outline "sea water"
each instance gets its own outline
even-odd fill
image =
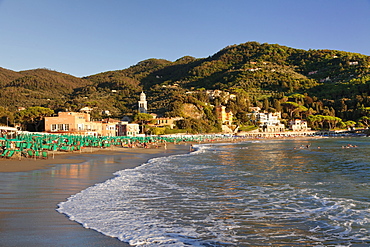
[[[82,225],[136,246],[370,246],[370,138],[362,138],[337,138],[270,140],[247,141],[238,143],[206,144],[197,146],[197,151],[186,155],[180,155],[153,159],[137,168],[116,172],[114,178],[86,189],[58,205],[58,211],[65,214]]]

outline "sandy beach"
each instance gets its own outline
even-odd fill
[[[179,154],[188,153],[190,149],[190,144],[174,145],[169,143],[166,150],[164,147],[146,149],[142,148],[118,148],[102,150],[98,149],[87,149],[82,152],[68,153],[56,153],[53,159],[50,154],[48,159],[25,159],[21,160],[15,159],[0,159],[0,246],[123,246],[130,246],[118,240],[101,234],[93,230],[86,229],[56,211],[57,204],[65,200],[70,196],[79,192],[84,189],[113,177],[113,173],[119,170],[133,168],[144,163],[151,158]]]

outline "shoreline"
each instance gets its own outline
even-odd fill
[[[113,173],[120,170],[136,168],[153,158],[181,154],[186,154],[190,152],[190,143],[182,144],[176,144],[169,143],[166,147],[152,148],[131,148],[97,149],[79,153],[63,153],[55,155],[55,159],[19,160],[0,160],[1,171],[7,166],[14,165],[11,171],[1,172],[0,183],[0,246],[7,246],[110,246],[130,246],[129,244],[122,242],[115,238],[111,238],[93,230],[85,228],[80,224],[70,220],[67,216],[56,211],[57,204],[64,201],[69,197],[95,184],[103,182],[114,177]]]
[[[93,154],[96,155],[117,155],[129,153],[133,152],[148,153],[160,153],[166,151],[163,147],[155,148],[132,148],[115,147],[106,149],[98,148],[87,148],[80,151],[70,152],[50,152],[50,157],[46,159],[36,158],[38,159],[30,158],[26,158],[18,159],[14,158],[10,159],[4,158],[0,158],[0,173],[17,172],[26,172],[36,170],[45,169],[62,164],[77,164],[82,163],[89,159],[89,156]],[[170,153],[173,148],[173,144],[169,143],[167,149]]]
[[[50,157],[46,159],[36,158],[38,159],[30,158],[24,158],[20,159],[14,158],[9,159],[5,158],[0,158],[0,173],[25,172],[43,169],[47,169],[62,164],[77,164],[85,162],[91,154],[112,155],[116,155],[134,152],[151,153],[158,153],[172,150],[174,146],[183,145],[189,146],[189,153],[191,150],[190,145],[199,144],[199,142],[192,141],[176,144],[172,143],[169,143],[155,147],[146,148],[138,147],[133,148],[114,146],[107,148],[92,148],[90,147],[79,150],[81,151],[67,152],[58,151],[54,152],[49,152]],[[323,138],[322,136],[276,136],[272,137],[242,137],[218,140],[203,141],[201,144],[223,143],[233,143],[245,141],[262,140],[301,140]]]

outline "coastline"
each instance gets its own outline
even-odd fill
[[[189,153],[192,145],[200,142],[186,142],[179,144],[170,143],[154,148],[130,148],[116,147],[103,149],[99,148],[87,148],[80,151],[70,152],[56,152],[54,158],[44,159],[0,160],[0,196],[1,200],[0,209],[0,246],[7,246],[131,246],[114,238],[108,237],[98,232],[85,228],[56,211],[57,204],[64,201],[71,196],[97,183],[104,182],[113,177],[113,173],[119,170],[134,168],[143,164],[151,158],[162,157],[172,155]],[[285,137],[281,138],[241,138],[203,142],[201,144],[233,142],[277,139],[275,140],[288,139],[305,140],[313,137]]]
[[[54,159],[0,160],[0,195],[1,199],[0,212],[0,246],[129,246],[128,244],[89,229],[86,229],[79,224],[70,220],[64,215],[56,211],[57,204],[65,200],[72,195],[97,183],[101,183],[113,177],[113,173],[119,170],[134,168],[144,163],[151,158],[190,153],[190,143],[173,145],[169,143],[166,148],[162,147],[156,148],[123,148],[86,150],[80,153],[59,153],[55,155]]]
[[[46,169],[61,164],[76,164],[81,163],[87,160],[91,154],[115,155],[134,152],[145,153],[159,153],[166,149],[163,144],[157,147],[159,148],[152,147],[148,148],[132,148],[112,146],[112,147],[104,149],[100,148],[86,148],[79,151],[69,152],[49,152],[49,159],[40,159],[26,158],[18,159],[14,158],[8,159],[4,158],[0,158],[0,173],[17,172],[24,172],[42,169]],[[224,142],[234,142],[260,140],[301,140],[323,138],[322,136],[276,136],[272,137],[268,136],[264,137],[244,137],[218,140],[205,141],[201,142],[202,144]],[[171,143],[165,144],[168,151],[170,153],[174,146],[181,145],[189,145],[188,151],[190,151],[190,145],[200,143],[198,142],[185,142],[183,143],[175,144]]]
[[[134,153],[136,152],[149,154],[152,153],[160,153],[164,151],[164,147],[154,148],[131,148],[114,147],[105,149],[99,148],[87,148],[80,151],[70,152],[49,152],[50,157],[47,159],[41,159],[25,158],[19,159],[15,158],[9,159],[4,158],[0,158],[0,173],[15,172],[25,172],[34,170],[45,169],[61,164],[75,164],[82,163],[90,158],[89,156],[92,154],[99,155],[116,155],[128,153]],[[170,143],[168,146],[168,152],[172,152],[174,144]]]

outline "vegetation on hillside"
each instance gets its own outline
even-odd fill
[[[109,111],[111,117],[120,118],[125,115],[134,115],[137,111],[137,103],[140,92],[144,91],[147,95],[149,111],[164,116],[180,116],[185,118],[178,123],[179,127],[187,129],[194,129],[198,132],[210,132],[219,131],[220,125],[215,118],[212,106],[222,104],[234,113],[236,125],[247,125],[251,123],[246,114],[251,106],[257,106],[268,112],[282,111],[282,117],[286,120],[297,118],[307,119],[313,128],[329,128],[350,126],[354,124],[367,126],[370,118],[370,57],[360,54],[331,50],[301,50],[274,44],[261,44],[257,42],[248,42],[243,44],[229,46],[206,58],[183,57],[173,62],[162,59],[148,59],[126,69],[101,73],[82,78],[78,78],[51,70],[43,69],[16,72],[0,68],[0,106],[3,107],[0,114],[13,117],[18,107],[44,107],[56,111],[77,111],[84,107],[92,107],[94,119],[105,117],[104,112]],[[219,90],[223,92],[213,97],[208,90]],[[4,117],[0,116],[0,121],[4,124]]]

